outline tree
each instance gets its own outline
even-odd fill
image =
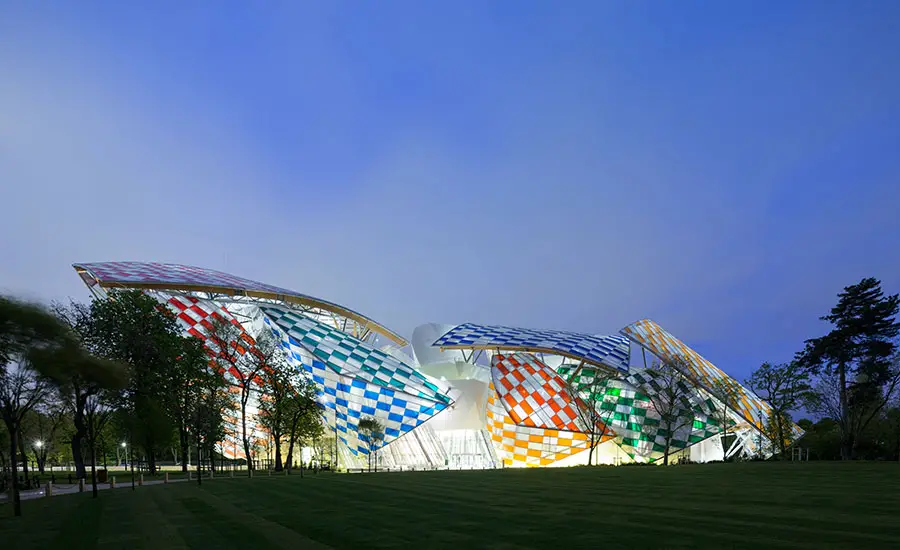
[[[224,415],[232,412],[236,408],[231,394],[228,390],[228,385],[223,376],[215,371],[209,370],[198,380],[199,390],[197,396],[198,400],[194,408],[194,418],[192,428],[195,432],[198,448],[198,458],[200,454],[199,449],[203,449],[210,458],[211,470],[215,469],[213,457],[216,443],[222,441],[225,437]]]
[[[614,408],[604,408],[607,385],[614,376],[610,371],[596,367],[586,367],[580,366],[562,366],[558,371],[563,375],[566,386],[566,390],[575,402],[573,407],[582,428],[589,438],[588,466],[592,465],[593,454],[597,445],[601,442],[603,436],[609,432],[606,426],[609,415],[614,412]]]
[[[89,396],[86,401],[84,411],[84,418],[86,425],[86,435],[90,453],[92,494],[93,498],[97,498],[98,494],[96,473],[97,453],[97,445],[100,435],[107,426],[115,410],[115,405],[119,399],[118,393],[113,390],[103,390]]]
[[[663,437],[663,464],[668,465],[671,450],[677,434],[691,429],[695,417],[694,406],[691,402],[692,390],[689,382],[683,373],[687,371],[686,360],[677,356],[665,364],[656,364],[640,372],[640,378],[644,380],[640,387],[641,392],[646,395],[654,411],[659,417],[659,426],[653,426],[649,423],[645,423],[645,429],[652,429],[657,437]]]
[[[260,422],[272,436],[274,442],[275,458],[275,471],[281,471],[284,467],[281,451],[283,439],[287,437],[289,445],[287,458],[288,470],[293,459],[293,449],[298,436],[305,437],[315,435],[309,432],[309,426],[301,422],[308,413],[317,409],[315,398],[315,387],[304,375],[285,362],[279,362],[275,367],[264,370],[261,375],[263,396],[261,396],[259,406],[260,414]]]
[[[29,433],[33,439],[32,446],[39,473],[44,474],[48,457],[55,449],[61,429],[66,420],[67,409],[59,403],[51,401],[40,405],[25,417],[23,424],[28,427],[22,430]]]
[[[379,447],[379,442],[384,438],[384,427],[382,423],[374,417],[360,418],[358,426],[359,433],[362,435],[368,450],[368,470],[372,470],[374,456]],[[375,460],[375,469],[377,472],[377,460]]]
[[[859,283],[846,287],[838,296],[838,302],[828,315],[820,318],[833,324],[833,330],[821,337],[807,340],[804,350],[798,354],[798,362],[820,376],[814,387],[815,398],[810,401],[809,409],[837,419],[841,434],[841,457],[846,460],[855,458],[858,437],[891,398],[900,380],[900,369],[894,356],[897,349],[895,339],[900,331],[900,324],[896,320],[900,299],[899,295],[885,296],[877,278],[864,278]]]
[[[209,385],[207,378],[212,375],[209,364],[210,360],[201,340],[192,336],[180,339],[180,352],[176,358],[172,371],[171,388],[171,406],[169,410],[174,422],[177,432],[182,472],[187,472],[191,441],[191,424],[199,421],[198,409],[204,402],[203,392],[207,390]],[[198,442],[203,440],[202,435],[195,424],[194,431]]]
[[[259,401],[259,422],[271,435],[274,441],[275,457],[274,471],[282,471],[283,467],[281,449],[282,439],[288,428],[289,415],[288,406],[289,399],[293,391],[288,369],[272,368],[261,373],[262,385],[262,394]]]
[[[321,437],[324,432],[320,411],[315,400],[315,389],[311,382],[304,380],[303,386],[297,390],[291,398],[290,412],[289,416],[290,420],[288,432],[288,452],[286,456],[286,462],[289,472],[293,465],[294,448],[299,446],[305,441],[314,441]],[[302,464],[300,470],[302,478]]]
[[[21,424],[26,415],[41,403],[51,390],[52,383],[47,374],[54,374],[54,365],[46,360],[62,349],[73,349],[72,338],[66,326],[58,321],[54,316],[38,305],[21,302],[0,296],[0,413],[9,435],[11,500],[13,501],[14,515],[21,516],[21,509],[17,481],[17,460],[21,437]]]
[[[164,448],[172,439],[173,424],[171,417],[172,398],[170,384],[177,366],[177,359],[183,348],[181,332],[171,311],[152,297],[138,290],[111,291],[107,299],[94,300],[90,307],[90,323],[85,339],[87,348],[98,356],[128,365],[130,377],[129,384],[123,393],[121,406],[126,412],[127,429],[132,439],[140,443],[146,455],[150,472],[155,474],[157,452]]]
[[[74,430],[70,442],[77,478],[86,478],[86,471],[82,446],[88,436],[89,427],[85,417],[88,404],[91,400],[106,388],[122,388],[128,375],[127,367],[110,361],[104,361],[92,356],[74,357],[70,355],[56,357],[59,364],[56,389],[61,402],[72,416]],[[84,350],[104,352],[103,346],[97,345],[96,339],[100,337],[90,306],[70,301],[68,306],[58,303],[52,304],[52,311],[60,321],[70,327],[72,333]]]
[[[764,363],[754,371],[745,384],[772,407],[765,427],[770,440],[775,443],[781,457],[785,456],[787,448],[793,440],[793,425],[789,412],[797,409],[809,400],[812,389],[809,378],[809,370],[796,361],[784,364],[776,364]]]
[[[731,411],[737,408],[740,398],[741,393],[736,383],[731,378],[723,378],[715,381],[710,388],[713,399],[708,403],[715,419],[721,430],[721,438],[723,454],[723,461],[727,461],[729,448],[728,433],[729,428],[732,423],[731,415]]]
[[[279,368],[285,357],[271,334],[261,332],[255,339],[246,334],[236,322],[229,321],[214,313],[207,329],[207,342],[221,371],[231,378],[239,389],[239,404],[241,416],[241,439],[248,466],[248,475],[252,475],[253,465],[250,435],[247,430],[247,407],[255,389],[262,385],[261,374],[266,370]]]

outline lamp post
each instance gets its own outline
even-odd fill
[[[128,447],[128,457],[131,473],[131,480],[132,490],[135,491],[135,480],[133,460],[133,437],[130,443],[131,443]]]

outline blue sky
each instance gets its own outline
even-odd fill
[[[46,300],[87,296],[70,263],[124,259],[167,261],[215,268],[344,303],[408,335],[421,322],[480,322],[609,334],[640,318],[650,317],[741,380],[762,361],[782,361],[825,328],[816,318],[827,311],[842,287],[868,275],[880,277],[889,292],[900,292],[900,32],[900,4],[893,2],[501,2],[234,2],[74,3],[0,4],[0,177],[5,214],[0,219],[0,290]]]

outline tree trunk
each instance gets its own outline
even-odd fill
[[[10,437],[10,471],[11,475],[10,484],[11,498],[13,502],[14,516],[21,516],[22,514],[17,475],[18,466],[17,462],[18,444],[18,440],[17,436],[19,427],[16,422],[10,422],[6,422]]]
[[[784,420],[782,415],[780,412],[776,412],[776,434],[778,438],[779,449],[780,453],[780,458],[783,460],[786,454],[786,449],[784,433]]]
[[[246,399],[242,397],[241,404],[241,413],[242,435],[242,444],[243,444],[248,471],[248,476],[252,476],[253,464],[251,458],[250,447],[249,440],[247,436],[246,415]]]
[[[728,426],[727,421],[727,412],[723,410],[722,424],[723,428],[723,433],[721,438],[723,451],[723,462],[727,462],[727,453],[728,449],[727,444]]]
[[[211,473],[216,471],[215,463],[215,459],[214,444],[210,443],[207,447],[207,452],[209,459],[209,465]]]
[[[293,416],[289,436],[289,443],[288,452],[286,456],[286,464],[289,472],[293,466],[293,454],[296,437],[296,433],[298,421],[299,421],[297,416]]]
[[[841,416],[840,420],[841,436],[841,456],[842,460],[849,460],[851,457],[851,441],[849,412],[846,383],[846,366],[843,362],[838,365],[839,373],[839,383],[840,387],[839,396],[839,403]]]
[[[95,437],[90,437],[89,440],[90,451],[91,465],[91,471],[92,493],[93,499],[98,497],[97,481],[96,472],[96,455],[95,448],[96,446]]]
[[[198,436],[196,445],[197,449],[197,478],[198,486],[202,486],[202,469],[201,465],[202,461],[202,457],[201,448],[202,448],[199,436]]]
[[[146,451],[147,453],[147,465],[150,475],[155,475],[157,470],[155,450],[151,442],[147,447]]]
[[[39,474],[43,475],[45,471],[46,458],[47,453],[43,444],[39,450],[36,453]]]
[[[181,468],[183,473],[187,473],[188,465],[188,455],[189,451],[188,434],[186,430],[183,427],[179,429],[179,440],[180,450]]]
[[[22,462],[22,466],[23,476],[25,480],[26,484],[30,483],[28,479],[29,473],[28,463],[27,456],[27,449],[25,445],[24,445],[22,432],[20,427],[18,434],[18,442],[20,449]]]
[[[71,448],[76,471],[76,478],[81,479],[86,478],[86,470],[84,461],[83,442],[87,434],[87,428],[84,417],[85,397],[80,395],[76,395],[73,419],[75,431],[71,441]]]
[[[282,436],[280,433],[276,434],[273,433],[273,440],[275,448],[275,462],[274,469],[279,472],[283,470],[283,466],[281,450],[281,442]]]
[[[76,471],[76,478],[81,479],[86,477],[86,469],[84,463],[82,441],[83,436],[76,424],[76,433],[72,436],[71,445],[72,453]]]
[[[594,450],[595,442],[595,434],[593,429],[590,434],[590,445],[587,465],[590,466],[592,465],[592,458]]]

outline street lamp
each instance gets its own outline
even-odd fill
[[[35,442],[35,447],[39,449],[42,448],[43,444],[43,442],[39,440]]]

